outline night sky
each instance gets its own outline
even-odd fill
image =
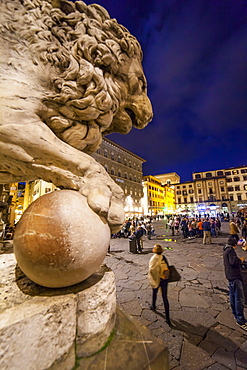
[[[181,177],[181,181],[190,181],[192,172],[227,168],[247,164],[247,17],[247,0],[99,0],[97,1],[85,1],[86,4],[97,3],[105,7],[111,16],[126,27],[139,41],[143,50],[143,66],[148,84],[148,94],[153,106],[154,118],[144,130],[133,129],[128,135],[112,134],[107,137],[145,159],[146,163],[143,166],[144,175],[153,175],[176,171]]]

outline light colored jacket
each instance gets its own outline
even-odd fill
[[[163,255],[154,254],[151,258],[149,262],[149,269],[148,276],[149,282],[150,284],[153,289],[158,288],[158,287],[160,283],[161,267],[161,263],[163,256]]]
[[[230,222],[230,235],[237,235],[239,231],[238,226],[233,222],[234,221]]]

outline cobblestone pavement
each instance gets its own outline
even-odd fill
[[[222,226],[223,235],[212,239],[213,243],[209,245],[203,245],[201,239],[183,239],[181,234],[171,238],[170,230],[166,229],[164,221],[155,221],[153,224],[157,235],[150,240],[144,238],[144,248],[142,254],[129,254],[129,239],[111,239],[110,250],[104,261],[115,273],[117,289],[117,301],[124,311],[137,318],[152,331],[154,335],[162,339],[167,343],[170,357],[170,369],[199,370],[203,369],[218,370],[228,369],[235,370],[247,369],[247,333],[237,326],[231,313],[229,305],[227,282],[224,275],[222,257],[222,248],[227,241],[229,224],[224,222]],[[175,265],[181,275],[181,282],[169,283],[168,293],[172,326],[170,327],[166,324],[164,310],[161,295],[158,296],[157,313],[148,309],[151,302],[151,290],[147,278],[148,262],[152,255],[152,248],[155,243],[159,243],[164,247],[172,248],[164,250],[169,262]],[[239,256],[243,256],[247,259],[247,253],[237,246],[237,252]],[[247,307],[245,307],[245,313],[247,318]]]

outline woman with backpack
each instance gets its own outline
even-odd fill
[[[162,253],[163,249],[160,244],[155,244],[153,248],[153,252],[154,254],[151,258],[149,262],[149,269],[148,276],[150,284],[152,288],[152,304],[150,307],[151,310],[156,311],[156,303],[157,295],[159,287],[161,288],[162,296],[165,310],[166,318],[167,325],[171,325],[170,318],[169,307],[169,303],[167,295],[168,288],[169,270],[169,266],[168,262],[166,258]]]

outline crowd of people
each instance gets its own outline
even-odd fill
[[[191,218],[187,216],[182,216],[177,215],[169,217],[167,221],[166,228],[170,228],[172,237],[182,232],[183,238],[203,238],[203,244],[212,244],[212,238],[217,236],[222,235],[221,230],[221,217]],[[231,219],[229,223],[230,235],[233,235],[236,239],[237,243],[241,238],[247,240],[247,217],[242,217],[236,216]]]

